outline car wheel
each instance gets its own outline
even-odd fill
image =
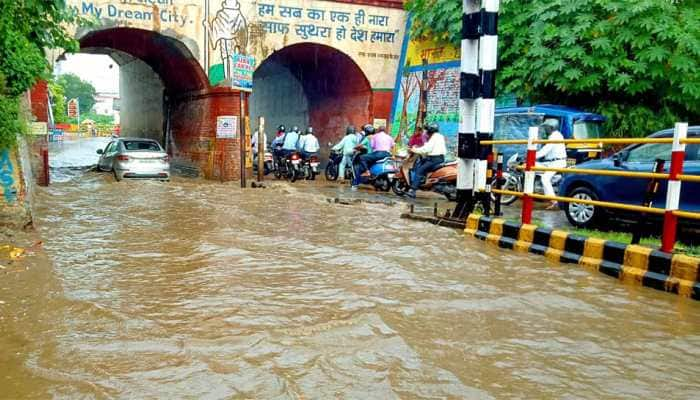
[[[572,202],[566,205],[565,213],[567,218],[571,224],[579,228],[589,228],[595,224],[601,213],[601,208],[592,205]],[[578,187],[569,192],[568,197],[584,200],[598,200],[598,196],[590,189],[586,187]]]

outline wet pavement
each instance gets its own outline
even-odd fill
[[[96,139],[52,145],[53,186],[39,190],[35,200],[35,221],[43,247],[0,273],[0,398],[320,399],[333,398],[362,399],[534,399],[551,398],[582,399],[696,398],[700,385],[700,303],[643,287],[630,287],[586,269],[551,263],[540,257],[501,250],[453,230],[398,218],[407,205],[394,197],[321,183],[270,183],[266,189],[241,189],[235,184],[176,177],[169,183],[146,181],[115,182],[111,175],[90,172]]]

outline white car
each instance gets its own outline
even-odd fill
[[[115,179],[119,181],[125,178],[157,179],[166,181],[170,179],[170,168],[169,157],[158,142],[150,139],[136,138],[115,138],[106,146],[104,150],[98,148],[97,152],[100,156],[97,166],[98,171],[109,171],[113,172]]]

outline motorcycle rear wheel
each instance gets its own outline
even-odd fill
[[[375,188],[380,191],[386,192],[390,191],[392,187],[391,183],[387,178],[383,177],[381,178],[377,178],[374,183]]]
[[[332,162],[329,162],[325,169],[325,176],[328,181],[335,181],[337,180],[339,175],[338,172],[338,165]]]
[[[299,171],[296,169],[291,167],[289,176],[290,182],[294,183],[299,177]]]
[[[407,190],[408,190],[404,183],[400,180],[396,180],[395,179],[391,187],[392,191],[397,195],[401,197],[405,196],[407,194]]]

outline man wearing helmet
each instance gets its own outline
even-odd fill
[[[313,128],[309,126],[306,131],[302,135],[299,140],[298,146],[303,158],[306,159],[313,155],[316,155],[320,149],[319,140],[313,135]]]
[[[361,175],[378,161],[391,156],[391,151],[394,146],[394,139],[386,133],[384,128],[382,126],[375,135],[375,129],[372,124],[367,124],[363,129],[366,138],[369,138],[369,145],[372,151],[359,157],[359,161],[355,165],[355,175],[352,186],[353,190],[356,190],[361,181]],[[367,146],[365,141],[363,141],[364,146]]]
[[[416,197],[416,192],[422,183],[427,174],[437,169],[440,165],[444,163],[447,150],[444,136],[439,133],[439,127],[433,123],[429,123],[426,128],[426,132],[428,136],[428,140],[424,145],[419,147],[415,146],[410,149],[411,152],[421,155],[422,159],[418,162],[414,168],[414,174],[411,183],[411,189],[407,196],[414,198]]]
[[[295,125],[290,132],[286,133],[283,140],[282,151],[283,155],[285,156],[289,154],[298,150],[299,148],[299,141],[300,137],[299,132],[299,128]]]
[[[279,163],[279,160],[282,156],[282,148],[285,138],[286,129],[284,125],[279,125],[276,136],[271,143],[272,150],[273,154]]]
[[[552,168],[566,168],[567,164],[567,156],[566,145],[563,143],[546,143],[536,154],[536,158],[542,162],[537,162],[537,166]],[[558,129],[559,125],[558,120],[549,118],[545,120],[541,127],[545,134],[549,140],[564,140],[563,136]],[[544,172],[541,177],[544,194],[548,196],[554,196],[555,194],[552,183],[552,179],[556,173],[554,172]],[[559,205],[556,201],[552,201],[546,209],[554,209]]]

